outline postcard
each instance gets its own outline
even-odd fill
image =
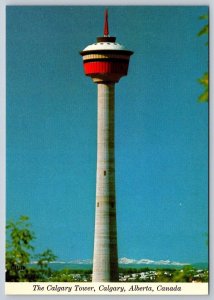
[[[62,6],[12,6],[6,6],[6,154],[6,261],[5,294],[13,295],[208,295],[209,270],[208,185],[208,139],[209,87],[208,58],[209,10],[208,6]]]

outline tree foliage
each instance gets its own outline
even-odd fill
[[[56,260],[56,256],[53,254],[52,250],[48,249],[43,252],[44,253],[38,254],[36,255],[36,259],[37,257],[38,259],[37,263],[38,265],[41,269],[45,269],[48,268],[48,264],[51,262]]]
[[[21,281],[24,279],[26,272],[26,266],[30,261],[31,255],[34,248],[31,243],[35,237],[33,232],[29,228],[31,224],[27,221],[30,219],[26,216],[21,216],[17,222],[10,221],[7,225],[6,228],[9,234],[10,240],[6,242],[6,278],[12,281]]]
[[[210,33],[209,32],[209,28],[208,24],[205,24],[202,28],[198,33],[198,36],[202,36],[202,35]],[[208,20],[208,15],[203,15],[198,18],[201,20]],[[208,45],[208,43],[205,44]]]
[[[8,238],[6,242],[6,281],[40,281],[45,279],[49,275],[50,271],[48,264],[56,259],[56,257],[50,249],[45,250],[43,253],[34,255],[34,247],[32,243],[36,238],[34,233],[31,229],[31,225],[29,222],[29,217],[25,216],[21,216],[16,222],[10,220],[6,226]],[[29,263],[34,259],[38,259],[36,267],[32,268]]]
[[[202,94],[198,97],[199,102],[208,102],[209,96],[209,76],[208,72],[205,72],[202,77],[198,79],[198,82],[203,86],[204,90]],[[199,37],[204,35],[208,35],[209,33],[209,25],[207,22],[198,33],[198,35]],[[202,17],[201,15],[199,19],[204,20],[208,20],[208,15],[203,15]],[[207,41],[205,45],[208,46],[208,42]]]

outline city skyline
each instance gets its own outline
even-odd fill
[[[116,185],[118,220],[118,243],[119,257],[140,258],[189,262],[208,261],[208,249],[206,242],[208,227],[208,105],[198,103],[197,98],[203,91],[197,80],[208,68],[208,48],[204,45],[207,37],[197,38],[198,32],[206,21],[199,20],[200,16],[207,13],[207,6],[181,7],[127,7],[109,7],[110,33],[135,52],[130,65],[129,78],[123,78],[116,90]],[[17,219],[21,214],[29,216],[37,238],[35,242],[36,250],[51,248],[60,259],[91,258],[93,250],[96,158],[96,86],[92,84],[88,78],[84,78],[79,51],[94,41],[96,37],[102,35],[104,7],[7,7],[7,219]]]

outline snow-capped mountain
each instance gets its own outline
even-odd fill
[[[118,264],[132,265],[130,264],[143,265],[165,265],[178,266],[189,265],[189,263],[185,263],[172,261],[168,260],[157,260],[157,261],[149,259],[139,259],[139,260],[123,257],[124,258],[119,258],[118,262],[120,263]],[[72,260],[68,262],[71,264],[92,264],[92,259],[75,259],[77,260]]]
[[[141,259],[137,260],[135,259],[131,259],[124,257],[125,258],[120,258],[119,261],[120,264],[127,264],[148,265],[180,265],[188,265],[188,263],[184,263],[178,262],[167,260],[160,260],[156,261],[148,259]]]
[[[76,260],[72,260],[67,263],[74,264],[92,264],[93,260],[92,262],[92,259],[74,259]]]

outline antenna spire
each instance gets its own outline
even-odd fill
[[[105,12],[105,16],[104,29],[104,36],[108,36],[109,35],[108,20],[108,11],[106,8]]]

